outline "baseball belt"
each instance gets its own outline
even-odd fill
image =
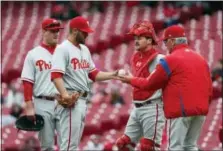
[[[56,100],[55,99],[55,97],[51,96],[35,96],[35,98],[47,100],[52,101]]]
[[[154,101],[159,100],[162,98],[157,98],[155,99],[147,100],[147,101],[140,103],[134,103],[135,107],[138,108],[145,106],[149,104],[152,104]]]
[[[51,101],[55,101],[55,97],[51,96],[35,96],[35,98],[46,100]],[[80,93],[80,97],[86,98],[88,96],[88,92],[86,91],[82,92],[79,92]],[[74,90],[72,90],[77,92],[79,91]]]

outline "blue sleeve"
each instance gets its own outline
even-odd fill
[[[168,76],[169,78],[171,74],[171,71],[167,62],[165,59],[160,59],[160,64],[164,69]]]

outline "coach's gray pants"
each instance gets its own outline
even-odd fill
[[[173,151],[177,150],[177,151],[181,150],[190,151],[196,151],[198,150],[197,145],[197,141],[199,137],[201,129],[205,119],[205,116],[195,116],[191,117],[184,117],[173,119],[169,119],[168,122],[168,128],[167,126],[168,134],[169,137],[168,140],[169,145],[168,150]]]

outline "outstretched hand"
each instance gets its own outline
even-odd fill
[[[133,77],[133,76],[129,71],[123,75],[118,74],[118,75],[114,77],[115,80],[119,80],[123,82],[124,83],[130,83],[130,82]]]

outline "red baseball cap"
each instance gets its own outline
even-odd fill
[[[165,29],[164,33],[163,38],[160,39],[162,40],[166,40],[170,38],[187,37],[186,36],[185,31],[183,27],[178,25],[175,25],[171,26]]]
[[[80,16],[73,18],[70,22],[70,28],[73,29],[75,28],[80,30],[84,32],[91,33],[94,31],[90,28],[89,23],[90,22],[86,19]]]
[[[42,25],[42,29],[47,30],[56,30],[63,29],[63,27],[61,27],[61,23],[57,20],[52,18],[48,18],[48,19],[43,20]]]

